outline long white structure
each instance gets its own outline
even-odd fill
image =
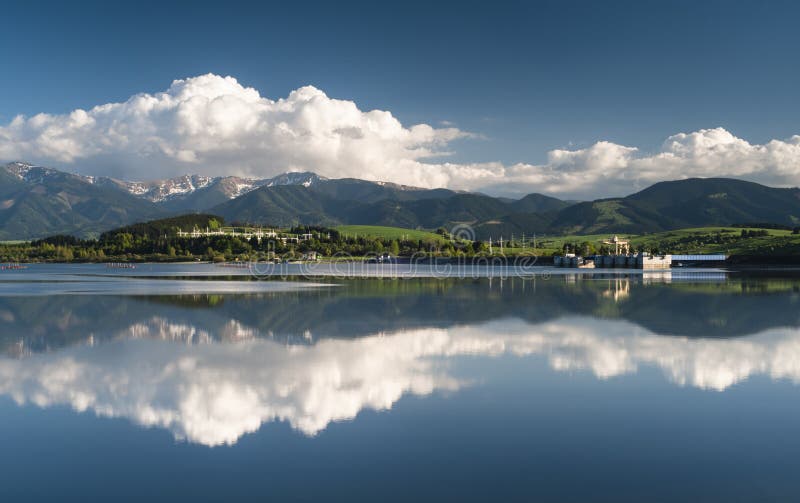
[[[217,236],[224,236],[241,237],[248,239],[255,237],[259,239],[266,238],[277,238],[278,234],[273,230],[269,229],[245,227],[221,227],[213,229],[206,227],[205,230],[195,228],[191,231],[186,231],[178,230],[177,235],[181,238],[195,238]]]

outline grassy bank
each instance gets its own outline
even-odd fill
[[[569,251],[584,255],[610,253],[609,246],[603,243],[611,236],[604,234],[540,237],[535,240],[493,243],[490,250],[487,242],[451,241],[448,236],[433,232],[392,227],[353,225],[314,230],[314,238],[300,242],[282,241],[277,238],[260,241],[231,236],[216,236],[189,239],[177,237],[176,233],[150,223],[131,226],[104,234],[99,240],[81,240],[65,235],[32,242],[0,243],[0,262],[137,262],[144,261],[173,262],[198,260],[216,261],[273,259],[294,260],[303,259],[310,252],[316,252],[320,258],[362,257],[385,253],[396,256],[464,257],[494,255],[516,256],[521,255],[551,256]],[[710,253],[755,257],[783,257],[787,261],[796,256],[800,261],[800,234],[790,230],[753,227],[703,227],[639,235],[619,234],[621,238],[629,240],[634,251],[677,254]]]
[[[346,225],[335,227],[335,229],[344,236],[353,237],[360,237],[377,238],[395,240],[429,240],[438,242],[442,242],[446,239],[441,235],[433,232],[422,230],[408,229],[395,227],[360,225]]]
[[[724,253],[730,255],[800,255],[800,235],[787,230],[752,227],[704,227],[684,229],[641,235],[620,234],[619,237],[630,241],[632,247],[637,250],[654,251],[665,253]],[[592,248],[599,253],[604,246],[603,241],[609,239],[609,234],[600,235],[578,235],[542,238],[539,243],[542,248],[550,250],[563,250],[564,246]]]

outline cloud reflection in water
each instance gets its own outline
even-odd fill
[[[353,419],[363,409],[388,410],[405,394],[426,395],[438,390],[457,390],[469,383],[452,375],[449,364],[457,356],[543,355],[557,371],[584,369],[603,379],[635,372],[642,365],[658,367],[676,384],[720,391],[757,374],[800,382],[800,330],[793,328],[772,329],[755,335],[732,339],[703,339],[657,335],[629,322],[580,317],[570,317],[535,325],[516,319],[499,320],[479,325],[416,329],[353,339],[325,339],[310,345],[288,345],[253,336],[246,327],[232,327],[237,343],[215,343],[198,328],[183,326],[170,327],[166,321],[133,325],[126,336],[110,343],[67,348],[53,353],[36,354],[20,359],[0,358],[0,392],[21,404],[30,403],[45,407],[64,403],[79,411],[92,411],[102,416],[127,418],[140,425],[167,428],[176,438],[211,446],[234,443],[244,434],[255,431],[265,422],[283,421],[307,435],[315,435],[332,422]],[[201,344],[184,344],[188,339]]]

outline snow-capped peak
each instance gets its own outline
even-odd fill
[[[20,162],[12,162],[5,166],[8,171],[22,180],[24,180],[27,175],[30,171],[35,166],[31,164]]]
[[[38,166],[31,164],[19,161],[10,163],[5,166],[6,170],[21,180],[30,183],[41,183],[47,178],[51,176],[60,174],[61,172],[55,169]]]
[[[288,172],[272,178],[266,181],[265,185],[269,187],[284,185],[301,185],[305,187],[309,187],[328,179],[311,172]]]
[[[64,172],[23,162],[13,162],[5,165],[7,171],[21,180],[30,183],[42,183],[48,178],[55,176],[74,176],[87,183],[98,186],[112,187],[152,202],[159,203],[187,196],[199,190],[215,187],[231,200],[261,187],[286,186],[296,185],[310,187],[328,179],[311,172],[287,172],[268,179],[248,178],[233,176],[224,176],[184,175],[168,179],[145,181],[122,180],[103,176],[91,176]]]
[[[162,202],[172,198],[189,194],[199,189],[203,189],[216,182],[218,178],[199,175],[185,175],[164,180],[147,181],[143,182],[137,181],[120,181],[123,188],[133,195],[147,199],[154,202]]]

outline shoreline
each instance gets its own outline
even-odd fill
[[[219,267],[266,266],[303,265],[308,266],[321,265],[362,264],[366,265],[403,266],[413,265],[438,266],[526,267],[554,267],[567,270],[574,268],[562,268],[554,265],[552,257],[538,257],[526,255],[516,256],[496,256],[455,257],[420,257],[416,258],[402,257],[389,261],[381,262],[367,259],[335,260],[324,259],[316,260],[278,262],[264,261],[215,261],[185,260],[181,261],[137,260],[81,261],[80,260],[64,261],[51,260],[45,261],[6,261],[2,265],[20,265],[24,266],[37,265],[104,265],[109,268],[117,268],[110,264],[131,265],[146,265],[215,266]],[[714,268],[748,269],[755,268],[800,268],[800,256],[739,256],[733,255],[723,262],[714,264]],[[710,268],[687,265],[662,270]],[[621,270],[636,270],[636,268],[617,268]],[[601,270],[615,270],[615,268],[597,268]]]
[[[462,263],[454,262],[402,263],[334,262],[318,261],[309,263],[248,263],[238,267],[219,267],[219,264],[205,262],[171,263],[151,262],[137,263],[135,267],[108,268],[102,263],[37,263],[21,270],[11,270],[0,272],[0,281],[4,278],[14,281],[41,274],[53,274],[115,278],[228,278],[235,279],[249,278],[260,280],[301,278],[305,279],[328,278],[354,279],[383,278],[389,279],[402,278],[507,278],[516,277],[527,278],[572,277],[601,278],[628,277],[698,277],[709,274],[763,273],[792,274],[800,272],[800,265],[734,266],[678,267],[659,269],[619,268],[568,268],[539,263],[528,265],[516,265],[512,262],[506,263]]]

